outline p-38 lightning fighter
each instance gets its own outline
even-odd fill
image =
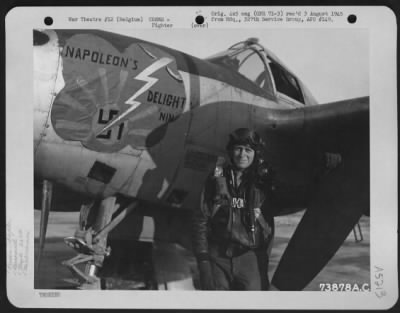
[[[82,280],[91,283],[98,281],[98,270],[111,252],[107,246],[107,236],[120,228],[132,216],[151,216],[154,220],[154,240],[175,241],[186,245],[190,238],[189,213],[198,205],[199,197],[205,179],[225,156],[225,144],[229,133],[240,127],[254,128],[266,142],[264,159],[274,177],[272,186],[278,215],[289,214],[307,208],[281,259],[272,279],[272,284],[281,290],[301,290],[314,278],[333,256],[363,214],[369,215],[369,97],[364,97],[319,105],[304,84],[272,53],[252,38],[236,44],[225,51],[206,59],[200,59],[175,50],[142,40],[97,30],[34,30],[34,142],[35,208],[42,208],[40,248],[42,254],[50,207],[56,210],[81,210],[78,232],[64,241],[79,252],[78,257],[65,262]],[[322,165],[324,152],[340,153],[342,162],[335,170],[327,173]],[[135,232],[135,226],[128,224],[123,233]],[[79,270],[78,264],[86,264],[85,270]]]

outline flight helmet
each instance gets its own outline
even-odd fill
[[[264,146],[264,143],[261,137],[254,131],[248,128],[238,128],[229,135],[229,140],[226,148],[230,156],[234,145],[249,145],[255,152],[255,159],[259,159],[261,155],[261,152]]]

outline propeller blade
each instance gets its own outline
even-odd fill
[[[39,250],[37,260],[37,270],[41,269],[40,268],[41,258],[43,253],[45,242],[49,215],[51,206],[53,187],[52,181],[44,180],[42,190],[42,201],[41,216],[40,225],[39,246]]]
[[[290,241],[280,261],[271,283],[280,290],[303,290],[325,266],[337,251],[360,218],[365,208],[369,208],[369,170],[352,162],[344,165],[329,173],[313,192],[314,196]],[[359,179],[363,179],[364,183],[355,183]]]
[[[311,157],[315,151],[316,161],[319,155],[325,155],[324,166],[314,163],[311,179],[305,199],[309,199],[304,203],[307,210],[292,237],[279,263],[271,283],[280,290],[303,290],[325,266],[337,251],[360,218],[362,214],[369,211],[370,203],[370,153],[369,130],[369,98],[365,97],[317,106],[304,107],[304,135],[307,139],[301,152],[307,151],[311,153],[298,153],[298,159],[314,162]],[[332,166],[332,154],[339,154],[341,162],[338,166]]]

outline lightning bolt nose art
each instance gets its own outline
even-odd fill
[[[184,86],[174,58],[162,50],[152,45],[141,43],[131,43],[121,52],[105,39],[92,34],[79,34],[71,37],[63,44],[61,54],[63,65],[63,77],[66,84],[54,100],[51,119],[54,128],[58,135],[66,140],[79,141],[87,148],[97,151],[111,152],[120,150],[129,145],[136,148],[150,147],[158,143],[164,136],[169,123],[177,119],[183,111],[186,102]]]

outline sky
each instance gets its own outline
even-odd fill
[[[113,30],[112,31],[164,45],[200,58],[204,58],[225,50],[232,45],[251,37],[257,37],[260,43],[275,54],[289,69],[299,77],[312,93],[320,104],[369,95],[369,42],[368,31],[361,29],[294,29],[235,29],[231,30],[223,29],[200,29],[146,30],[135,29]]]

